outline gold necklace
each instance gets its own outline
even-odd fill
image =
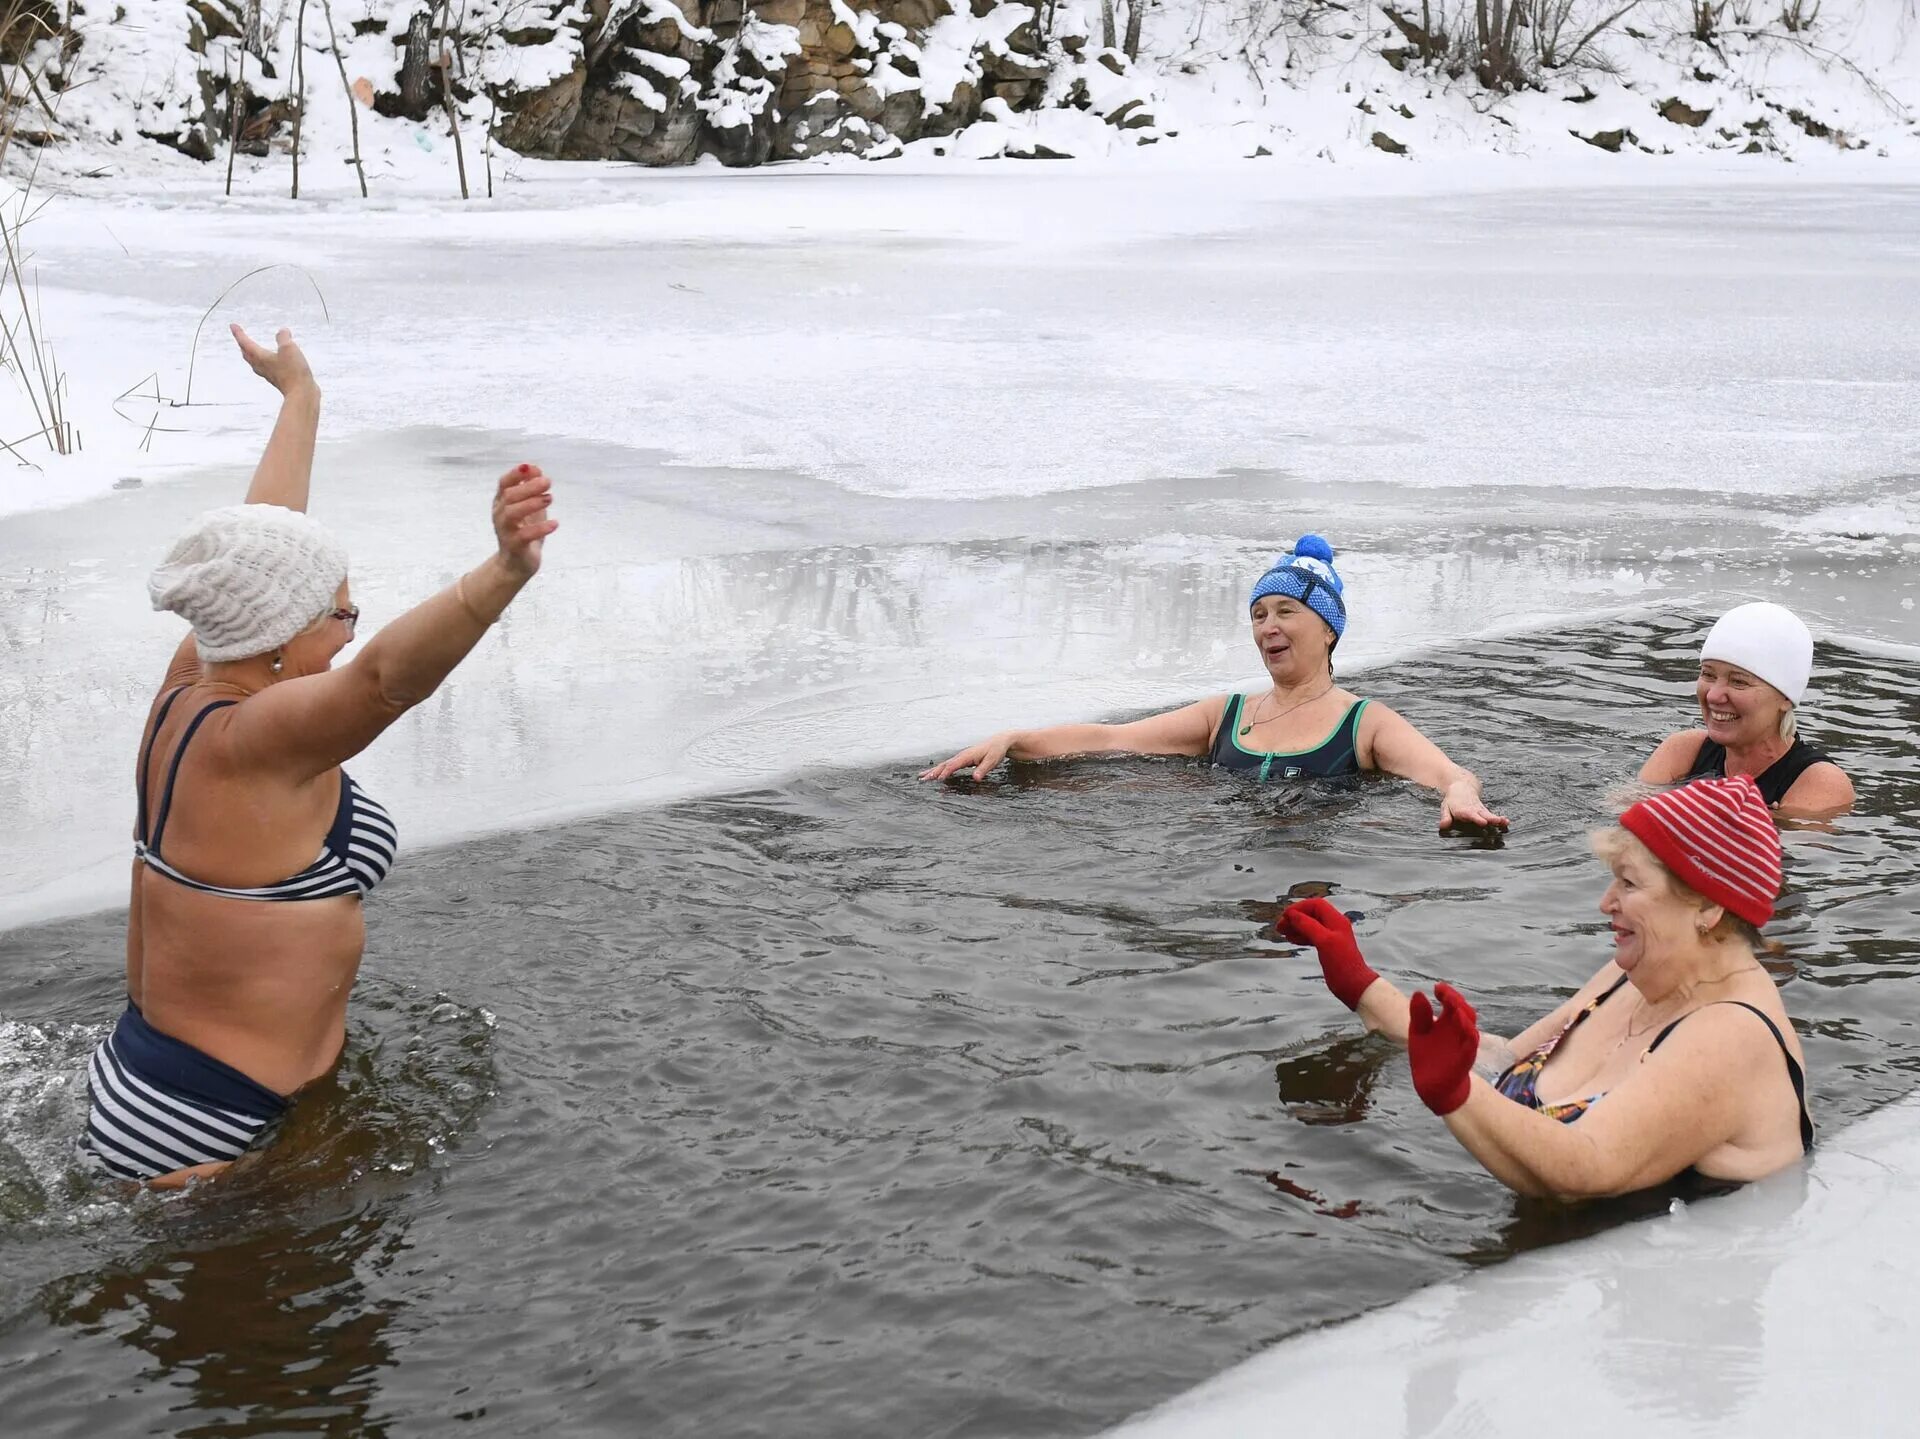
[[[1698,983],[1686,994],[1681,1011],[1668,1023],[1675,1023],[1705,1006],[1695,1005],[1691,1008],[1684,1007],[1692,1002],[1702,989],[1724,985],[1745,972],[1746,966],[1737,966],[1727,972]],[[1650,1032],[1661,1022],[1660,1018],[1653,1019],[1642,1029],[1634,1030],[1630,1016],[1623,1038],[1616,1044],[1616,1048],[1630,1039],[1634,1039]],[[1643,1010],[1649,1008],[1643,995],[1639,999],[1638,1009]]]
[[[1319,699],[1330,693],[1334,686],[1330,683],[1327,687],[1305,700],[1300,701],[1267,717],[1268,721],[1277,719]],[[1256,717],[1250,719],[1239,728],[1238,734],[1245,737],[1258,723],[1265,722],[1259,719],[1256,712]],[[1262,697],[1262,702],[1271,696],[1272,690]]]

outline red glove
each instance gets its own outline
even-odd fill
[[[1325,898],[1312,898],[1292,904],[1280,915],[1279,931],[1294,943],[1313,945],[1316,950],[1326,984],[1331,993],[1350,1010],[1356,1009],[1364,992],[1379,976],[1367,965],[1358,948],[1350,920]]]
[[[1414,1085],[1420,1098],[1436,1115],[1444,1116],[1463,1106],[1471,1091],[1471,1070],[1480,1046],[1475,1010],[1452,986],[1442,981],[1434,987],[1441,1006],[1437,1017],[1424,993],[1416,991],[1410,1003],[1410,1023],[1407,1044]]]

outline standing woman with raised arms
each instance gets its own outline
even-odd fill
[[[922,779],[941,780],[967,769],[980,781],[1004,759],[1034,760],[1094,753],[1119,753],[1206,756],[1214,765],[1262,780],[1336,776],[1375,770],[1412,780],[1440,792],[1440,830],[1463,824],[1504,829],[1508,821],[1483,804],[1478,780],[1394,710],[1342,689],[1333,678],[1332,655],[1348,624],[1343,582],[1332,565],[1334,550],[1323,537],[1307,534],[1255,582],[1249,600],[1250,630],[1271,681],[1266,690],[1218,695],[1128,724],[1071,724],[999,733],[922,772]]]
[[[283,395],[281,411],[243,504],[208,511],[180,538],[148,583],[153,606],[179,614],[193,626],[167,666],[137,756],[138,801],[126,957],[127,1007],[88,1065],[90,1112],[82,1146],[114,1175],[168,1188],[218,1173],[259,1139],[302,1087],[332,1070],[344,1046],[346,1009],[365,946],[362,902],[393,865],[398,841],[391,817],[340,768],[440,685],[539,569],[550,518],[551,481],[531,464],[502,475],[491,503],[496,550],[454,584],[386,624],[349,663],[333,664],[356,630],[344,548],[306,512],[321,397],[305,359],[285,329],[270,351],[232,327],[246,362]]]

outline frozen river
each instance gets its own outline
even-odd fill
[[[1605,786],[1685,712],[1685,686],[1664,673],[1618,700],[1587,688],[1618,653],[1665,665],[1690,624],[1737,598],[1778,598],[1806,616],[1854,687],[1842,695],[1856,744],[1905,732],[1899,681],[1920,651],[1920,409],[1920,189],[1890,186],[1512,190],[1462,196],[1305,196],[1279,171],[1263,177],[620,176],[560,209],[534,188],[493,214],[419,208],[299,215],[154,204],[124,215],[69,201],[44,221],[45,308],[89,341],[74,376],[117,395],[151,372],[177,397],[198,316],[226,284],[265,263],[217,315],[300,332],[328,394],[313,508],[346,538],[370,626],[480,558],[492,477],[530,457],[557,476],[561,530],[537,585],[457,678],[355,767],[419,846],[550,824],[552,840],[503,838],[489,862],[515,867],[578,831],[569,817],[780,786],[768,807],[854,834],[863,793],[897,840],[917,822],[905,770],[995,726],[1140,710],[1257,677],[1240,618],[1247,582],[1302,529],[1334,538],[1355,619],[1340,652],[1476,766],[1517,824],[1507,855],[1525,869],[1531,821],[1554,903],[1590,904],[1579,880],[1555,878]],[[142,481],[63,508],[20,508],[0,525],[0,783],[11,821],[0,847],[0,927],[123,903],[133,742],[177,622],[146,611],[142,580],[169,534],[202,506],[237,500],[269,413],[209,322],[188,407],[95,407],[88,482]],[[23,1365],[84,1333],[71,1364],[135,1379],[108,1355],[125,1338],[175,1381],[194,1358],[73,1299],[92,1283],[111,1316],[171,1260],[164,1217],[70,1214],[54,1205],[1,1276],[0,1395],[24,1396]],[[1053,1410],[988,1403],[1006,1355],[972,1333],[956,1349],[951,1432],[1086,1432],[1242,1357],[1289,1326],[1262,1314],[1260,1331],[1196,1331],[1099,1401],[1029,1366],[1011,1391],[1062,1396]],[[485,1381],[405,1333],[465,1299],[367,1277],[396,1234],[448,1258],[472,1241],[434,1198],[388,1179],[357,1190],[378,1234],[346,1243],[332,1211],[312,1221],[394,1324],[354,1385],[414,1352],[423,1380],[341,1411],[423,1424],[426,1375]],[[505,1126],[529,1103],[564,1131],[555,1078],[505,1036],[494,1043],[478,1109],[415,1105],[437,1143],[405,1130],[385,1145],[456,1196],[499,1181],[488,1166],[532,1157]],[[61,1055],[110,1014],[112,918],[22,932],[0,979],[0,1018]],[[616,822],[593,843],[747,924],[760,882],[793,900],[839,881],[681,808],[646,861]],[[1369,825],[1417,822],[1418,804],[1377,798],[1328,842],[1385,892],[1426,863],[1463,885],[1472,855],[1436,845],[1370,856]],[[912,950],[919,921],[859,908],[930,987],[1015,1013],[1059,1001],[983,971],[971,997],[950,955]],[[428,970],[482,1045],[482,1011],[515,1017],[514,977],[492,964]],[[820,1377],[794,1391],[854,1432],[902,1432],[868,1388],[834,1406],[835,1356],[808,1348]],[[399,1043],[415,1020],[408,976],[374,938],[372,1038]],[[732,1311],[723,1323],[676,1315],[697,1373],[731,1375],[711,1345],[782,1343]],[[1827,848],[1906,864],[1885,787]],[[415,942],[433,953],[462,942],[438,878],[452,855],[426,860]],[[1487,1240],[1463,1230],[1431,1245],[1396,1219],[1383,1242],[1422,1248],[1412,1283],[1445,1276]],[[689,1254],[755,1235],[726,1207],[670,1216]],[[1900,939],[1889,963],[1912,964],[1912,889],[1852,899]],[[53,1075],[15,1057],[0,1093],[29,1130]],[[1832,1102],[1849,1115],[1893,1097],[1896,1072],[1873,1056]],[[1321,1321],[1396,1297],[1395,1282],[1356,1256],[1355,1304],[1307,1304]],[[581,1343],[633,1363],[612,1329],[634,1317],[586,1296]],[[1233,880],[1197,840],[1183,872],[1225,913]],[[1399,1111],[1376,1119],[1353,1185],[1377,1185]],[[303,1251],[300,1220],[206,1266]],[[1536,727],[1503,754],[1499,701],[1523,693]],[[958,1091],[920,1116],[928,1154],[967,1105]],[[1268,1198],[1221,1200],[1236,1240],[1259,1231]],[[983,1335],[1022,1290],[967,1293]],[[1528,1002],[1578,980],[1539,967],[1518,982]],[[641,1046],[610,1070],[677,1084]],[[915,1368],[937,1360],[873,1340],[866,1360]],[[34,1387],[47,1434],[85,1419]],[[536,944],[539,905],[491,919]],[[1256,886],[1285,881],[1295,856],[1262,852]],[[1185,1304],[1149,1278],[1115,1302]],[[557,1354],[515,1380],[575,1383]],[[1149,1150],[1117,1110],[1082,1118]],[[196,1393],[209,1413],[252,1392],[242,1383]],[[553,1231],[593,1246],[592,1206]],[[852,1291],[824,1316],[878,1324]],[[1175,833],[1183,798],[1143,784]],[[43,1184],[51,1129],[22,1149]],[[1012,855],[1033,838],[1017,829],[979,832]],[[1823,840],[1800,839],[1806,866],[1830,876]],[[932,1323],[897,1294],[887,1324]],[[1149,953],[1194,921],[1162,914]],[[1504,1202],[1453,1184],[1464,1214]],[[1065,1364],[1098,1351],[1092,1333],[1060,1346]],[[1249,1001],[1234,985],[1210,996],[1223,1017]],[[704,844],[725,856],[719,876],[697,873]],[[1066,857],[1061,885],[1101,886]],[[844,1143],[887,1125],[863,1112]],[[1021,1271],[1019,1249],[979,1261]],[[128,443],[158,413],[146,455]]]
[[[1350,662],[1612,607],[1764,595],[1799,605],[1836,635],[1912,640],[1920,426],[1913,401],[1920,188],[1818,187],[1564,190],[1306,201],[1284,171],[1235,177],[643,176],[615,170],[566,210],[532,184],[514,209],[212,214],[191,204],[119,214],[65,201],[39,223],[49,317],[62,319],[95,482],[151,483],[0,529],[9,716],[0,771],[38,841],[0,847],[0,920],[108,902],[123,884],[129,733],[173,624],[146,611],[141,581],[165,535],[201,506],[234,498],[256,453],[271,414],[219,323],[295,324],[328,393],[314,508],[348,539],[358,591],[374,623],[482,553],[486,488],[505,463],[531,457],[559,476],[563,537],[506,633],[368,762],[426,839],[741,783],[821,762],[924,755],[993,727],[1168,701],[1254,674],[1228,600],[1273,552],[1306,527],[1331,533],[1367,611],[1342,650]],[[201,332],[189,408],[141,403],[149,390],[179,399],[200,315],[227,286],[263,266]],[[1830,562],[1796,577],[1788,552]],[[86,397],[135,395],[90,415]],[[19,474],[19,500],[49,487]]]

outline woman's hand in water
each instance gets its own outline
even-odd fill
[[[923,771],[918,777],[923,780],[944,780],[971,766],[973,780],[981,781],[1007,757],[1022,732],[1009,730],[999,733],[980,743],[970,746],[947,760]]]
[[[492,507],[492,517],[501,559],[511,573],[522,579],[530,578],[540,569],[544,539],[557,530],[557,522],[547,515],[551,500],[551,481],[536,465],[522,464],[506,472],[499,480]]]
[[[1358,1011],[1363,994],[1380,978],[1363,959],[1349,918],[1325,898],[1311,898],[1290,905],[1281,914],[1278,924],[1281,933],[1296,943],[1314,946],[1329,992],[1349,1009]]]
[[[1462,826],[1499,830],[1505,830],[1510,826],[1507,817],[1492,812],[1482,801],[1477,783],[1470,779],[1455,780],[1443,793],[1438,828],[1443,833]]]
[[[270,350],[256,342],[237,324],[231,324],[230,330],[246,362],[253,371],[286,397],[309,392],[317,396],[318,387],[304,354],[293,340],[290,330],[282,327],[275,336],[276,349]]]
[[[1450,985],[1442,981],[1434,987],[1440,1005],[1437,1016],[1425,993],[1416,992],[1411,1001],[1407,1045],[1414,1084],[1419,1097],[1437,1116],[1446,1116],[1465,1104],[1471,1092],[1471,1071],[1481,1044],[1476,1013],[1468,1002]]]

